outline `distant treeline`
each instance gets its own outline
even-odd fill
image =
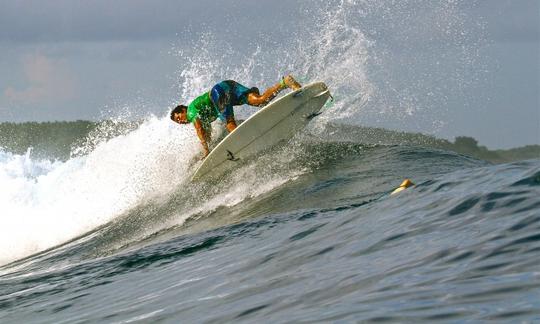
[[[479,145],[477,140],[471,137],[461,136],[456,137],[454,142],[419,133],[412,133],[388,130],[386,129],[337,124],[330,124],[329,127],[333,137],[340,139],[369,144],[396,145],[406,145],[428,147],[452,151],[479,159],[488,161],[494,163],[503,163],[522,160],[533,159],[540,159],[540,145],[529,145],[521,147],[504,150],[489,150],[487,147]]]
[[[136,128],[141,121],[126,122],[108,121],[96,122],[77,120],[79,121],[47,122],[0,123],[0,148],[6,151],[17,154],[25,154],[31,146],[33,157],[67,160],[75,148],[83,147],[90,148],[101,140],[114,137]],[[478,144],[477,140],[471,137],[457,136],[454,142],[418,133],[409,133],[376,128],[337,124],[329,124],[327,129],[331,139],[367,144],[396,145],[406,145],[436,148],[455,152],[495,163],[502,163],[520,160],[540,158],[540,145],[532,145],[506,150],[490,150]]]
[[[24,154],[31,148],[31,153],[33,157],[65,160],[69,159],[73,148],[87,144],[90,133],[100,129],[104,130],[98,135],[102,137],[108,136],[109,137],[117,136],[128,129],[134,129],[139,122],[119,122],[109,121],[97,122],[78,120],[76,121],[36,122],[14,123],[0,123],[0,148],[6,151],[17,154]]]
[[[459,136],[461,137],[456,137],[454,143],[450,143],[447,149],[463,154],[496,163],[501,163],[521,160],[534,159],[540,159],[540,145],[531,145],[505,150],[489,150],[487,147],[478,145],[477,140],[471,137]]]

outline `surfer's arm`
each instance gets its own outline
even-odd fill
[[[209,153],[209,149],[208,144],[206,139],[208,137],[204,128],[203,127],[201,122],[199,118],[196,118],[194,122],[194,126],[196,130],[198,136],[203,147],[204,153],[204,157],[206,157]]]

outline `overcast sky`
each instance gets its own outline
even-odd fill
[[[262,46],[263,49],[295,37],[291,30],[300,30],[305,26],[313,26],[305,9],[322,1],[297,1],[285,0],[263,1],[243,0],[215,1],[138,0],[94,1],[50,0],[0,0],[0,121],[27,121],[97,119],[115,115],[124,110],[141,115],[148,113],[162,115],[179,97],[178,81],[179,57],[174,52],[181,48],[189,51],[193,40],[209,34],[229,41],[234,51],[242,52],[244,48]],[[475,63],[466,69],[476,69],[469,77],[479,79],[471,82],[470,91],[437,85],[455,70],[455,65],[449,65],[434,75],[425,76],[415,75],[417,88],[402,89],[423,95],[421,88],[432,86],[445,89],[441,95],[448,98],[442,106],[437,100],[432,102],[431,115],[444,116],[445,122],[436,135],[451,138],[457,135],[471,135],[490,147],[507,147],[540,143],[540,0],[479,0],[474,2],[461,0],[463,9],[454,13],[462,16],[447,34],[481,30],[482,36],[462,38],[471,44],[461,45],[476,52]],[[417,55],[434,39],[445,41],[445,37],[419,23],[417,29],[400,27],[399,22],[409,18],[428,17],[435,3],[447,3],[451,1],[405,1],[400,3],[420,3],[414,7],[397,4],[394,9],[389,1],[358,1],[359,12],[364,12],[359,26],[366,37],[374,41],[373,52],[387,53],[386,75],[394,90],[400,84],[410,84],[410,72],[422,70],[421,63],[439,57],[446,47],[442,44],[433,57]],[[390,121],[377,126],[410,130],[423,130],[421,126]],[[370,124],[372,119],[366,117],[360,121]],[[385,83],[374,76],[373,83]],[[470,75],[460,72],[464,80]],[[434,27],[440,23],[434,19]]]

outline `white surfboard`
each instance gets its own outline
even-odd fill
[[[318,115],[320,110],[331,95],[326,85],[322,82],[316,82],[305,86],[282,97],[277,99],[258,111],[247,119],[232,132],[225,137],[209,154],[193,175],[192,181],[204,178],[218,176],[236,166],[244,160],[285,140],[290,138],[301,129],[314,117]]]

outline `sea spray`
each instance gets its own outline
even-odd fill
[[[150,117],[133,130],[125,129],[125,124],[118,124],[119,129],[114,130],[114,123],[109,123],[97,128],[74,150],[71,158],[65,161],[32,159],[30,150],[24,156],[2,151],[0,157],[0,204],[4,210],[0,219],[0,226],[6,230],[0,239],[0,264],[4,264],[59,245],[115,221],[120,223],[109,228],[105,227],[102,234],[115,233],[114,238],[107,241],[100,254],[149,236],[166,228],[182,225],[189,217],[208,214],[224,206],[233,206],[245,200],[272,190],[291,179],[293,171],[275,173],[274,169],[291,156],[285,151],[268,158],[263,167],[256,161],[251,161],[243,168],[216,183],[191,184],[189,180],[202,157],[199,142],[192,127],[176,125],[167,116],[162,118]],[[221,133],[219,127],[215,127],[214,135],[218,137]],[[93,240],[99,242],[99,236]]]
[[[187,179],[188,161],[199,153],[196,141],[188,129],[175,127],[165,119],[152,118],[143,123],[139,128],[125,135],[118,136],[99,144],[87,155],[74,157],[64,162],[53,162],[45,160],[35,161],[28,157],[4,153],[0,162],[1,190],[4,194],[0,196],[0,204],[3,208],[0,227],[4,229],[3,234],[0,238],[0,263],[5,263],[57,245],[89,231],[114,219],[148,199],[169,194]]]

